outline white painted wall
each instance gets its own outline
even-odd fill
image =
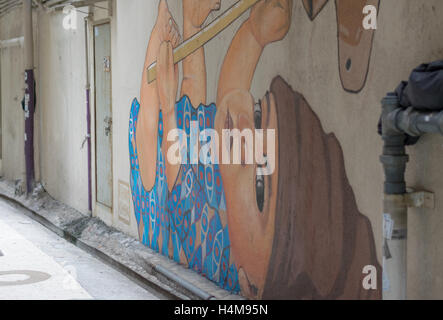
[[[50,13],[40,12],[38,16],[38,28],[37,47],[39,52],[37,80],[40,85],[38,92],[38,109],[40,109],[41,117],[39,123],[39,138],[41,145],[39,156],[41,163],[41,179],[46,190],[55,198],[82,212],[88,212],[87,163],[87,143],[82,150],[82,143],[86,135],[86,95],[85,90],[86,80],[84,38],[83,14],[78,14],[77,30],[65,30],[62,26],[63,13],[59,12]]]
[[[2,115],[1,119],[2,123],[2,173],[5,178],[12,180],[18,180],[22,178],[24,170],[24,117],[21,104],[24,94],[24,72],[23,51],[23,47],[9,47],[0,49],[1,81],[1,111]],[[15,9],[0,19],[0,39],[5,40],[23,36],[21,21],[21,9]]]

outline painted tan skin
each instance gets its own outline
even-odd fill
[[[178,67],[170,64],[169,56],[173,49],[179,45],[181,39],[178,27],[170,12],[166,0],[160,0],[157,19],[149,40],[142,77],[140,99],[140,112],[137,126],[136,141],[137,149],[140,162],[140,172],[142,181],[146,190],[151,190],[154,185],[156,176],[157,142],[157,134],[159,112],[161,107],[164,118],[165,133],[176,127],[174,108],[178,84]],[[206,68],[204,58],[204,50],[202,47],[183,61],[183,79],[181,91],[181,95],[188,95],[195,106],[206,101]],[[220,0],[183,0],[184,39],[187,39],[199,31],[210,12],[220,8]],[[157,60],[161,71],[158,80],[151,83],[147,82],[147,67]],[[169,190],[172,190],[180,165],[166,165],[166,173]],[[163,143],[164,155],[172,142]]]
[[[162,0],[159,4],[157,20],[151,34],[147,50],[141,85],[140,100],[140,109],[136,134],[136,142],[138,154],[140,162],[140,173],[143,184],[146,190],[151,190],[154,185],[156,176],[155,170],[157,155],[157,133],[160,105],[160,99],[156,80],[148,85],[146,69],[150,64],[156,60],[162,42],[169,41],[174,48],[179,44],[180,36],[177,30],[178,29],[169,11],[166,1]]]
[[[223,128],[254,129],[254,100],[250,93],[250,89],[255,70],[265,45],[283,39],[287,33],[290,25],[292,6],[292,0],[263,0],[255,5],[251,10],[249,18],[245,21],[235,35],[225,58],[221,71],[218,87],[215,127],[221,138]],[[227,203],[227,218],[229,225],[232,256],[239,269],[239,280],[244,295],[249,296],[254,295],[246,291],[251,283],[258,288],[263,288],[270,257],[274,232],[274,225],[278,171],[277,165],[272,175],[265,177],[266,191],[262,213],[258,208],[255,188],[257,165],[242,165],[220,165]],[[142,180],[146,190],[150,190],[154,185],[155,177],[158,113],[161,107],[164,119],[165,137],[169,131],[176,128],[175,107],[178,78],[177,66],[173,65],[173,50],[178,44],[180,39],[177,26],[173,20],[165,1],[160,1],[157,21],[149,41],[142,82],[141,95],[141,106],[137,131],[137,142]],[[197,106],[201,103],[206,103],[206,70],[203,47],[183,61],[184,77],[180,95],[188,95],[193,105]],[[183,0],[184,24],[184,40],[197,33],[211,11],[220,8],[220,1]],[[276,105],[273,96],[269,93],[269,106],[265,95],[262,100],[262,129],[277,129]],[[173,187],[181,165],[171,165],[166,161],[166,173],[169,191]],[[148,85],[146,68],[157,59],[157,80]],[[165,156],[172,142],[163,141],[163,152]],[[278,132],[276,132],[276,143],[278,140]]]
[[[256,172],[257,165],[220,165],[226,198],[229,230],[233,258],[239,270],[239,280],[243,295],[250,297],[261,296],[271,253],[274,235],[274,227],[278,177],[278,140],[276,106],[272,93],[270,93],[268,105],[266,96],[261,99],[262,111],[262,129],[275,129],[276,150],[275,169],[272,175],[265,177],[265,187],[264,204],[262,212],[258,208],[256,197]],[[292,4],[291,0],[260,1],[252,8],[249,19],[245,21],[236,34],[229,48],[222,67],[218,85],[217,108],[215,127],[221,137],[221,130],[227,127],[240,129],[255,128],[253,111],[254,101],[250,93],[251,85],[256,67],[265,46],[273,42],[283,39],[287,33],[291,22]],[[259,289],[259,294],[247,291],[251,284]],[[267,150],[266,143],[267,139],[265,134],[264,141],[264,150]]]

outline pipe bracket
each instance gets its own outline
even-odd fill
[[[435,198],[434,193],[426,191],[411,191],[413,192],[409,192],[404,195],[404,200],[407,206],[413,208],[421,208],[434,209],[435,207]]]

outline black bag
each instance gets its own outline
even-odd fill
[[[400,100],[400,105],[405,108],[412,106],[414,109],[431,111],[443,109],[443,60],[435,61],[428,64],[423,64],[414,69],[411,74],[408,82],[403,82],[397,87],[396,92]]]
[[[422,64],[413,70],[409,78],[408,82],[404,81],[400,83],[396,90],[399,100],[400,105],[405,109],[412,106],[414,109],[426,111],[432,111],[443,110],[443,59],[426,64]],[[413,137],[406,134],[405,145],[413,145],[417,143],[420,137]],[[378,124],[378,133],[382,135],[381,124],[381,118]]]

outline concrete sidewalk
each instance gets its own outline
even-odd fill
[[[212,282],[192,271],[157,253],[143,245],[137,240],[113,228],[109,227],[99,220],[85,215],[53,199],[41,188],[36,188],[33,194],[28,196],[16,194],[15,183],[1,178],[0,183],[0,196],[26,209],[25,213],[57,234],[121,272],[144,288],[153,288],[174,299],[231,299],[236,300],[244,298],[222,289]]]
[[[101,300],[146,300],[169,299],[153,289],[148,290],[139,286],[123,274],[88,253],[62,238],[25,214],[27,210],[18,205],[0,197],[0,247],[3,253],[0,257],[0,303],[4,300]]]

